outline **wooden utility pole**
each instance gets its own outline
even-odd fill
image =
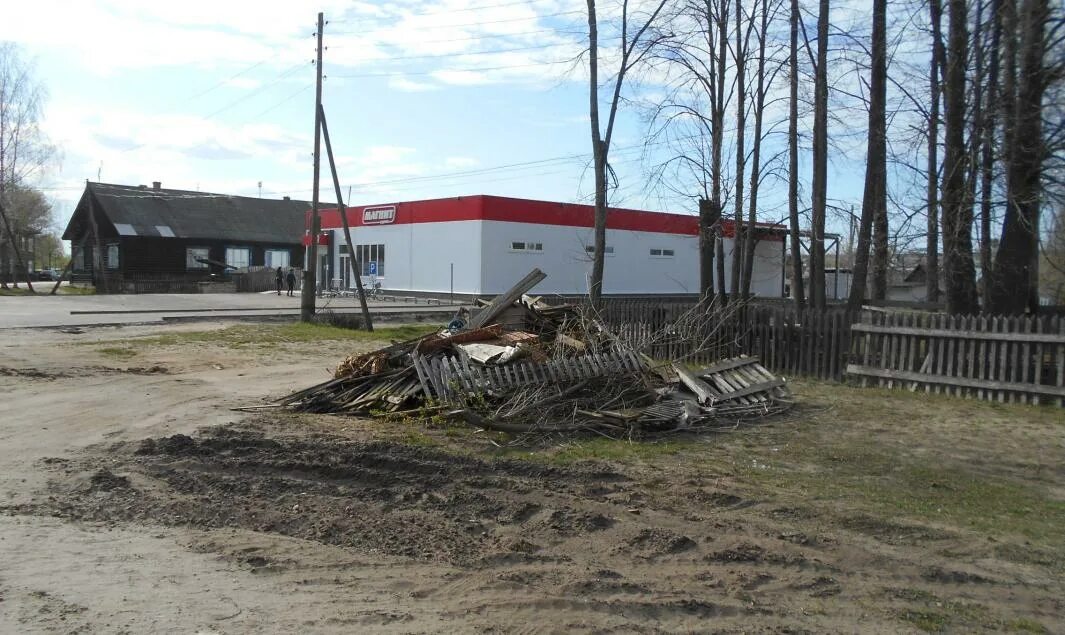
[[[307,251],[307,265],[304,272],[303,288],[301,292],[301,321],[310,322],[315,312],[315,300],[318,258],[318,238],[320,231],[319,204],[321,126],[322,72],[324,15],[319,11],[317,23],[316,80],[316,96],[314,122],[313,189],[312,196],[312,211],[310,239]]]
[[[324,109],[319,103],[319,115],[321,122],[321,129],[325,144],[327,157],[329,163],[337,201],[337,208],[340,214],[344,231],[345,239],[350,256],[349,261],[354,263],[354,276],[359,298],[365,327],[367,331],[373,331],[372,319],[369,312],[361,279],[361,263],[357,258],[351,235],[350,227],[341,193],[338,174],[333,155]]]

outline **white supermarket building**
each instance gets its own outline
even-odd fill
[[[548,275],[534,291],[538,294],[584,295],[588,290],[592,257],[594,208],[586,205],[480,195],[346,208],[364,283],[378,282],[385,290],[432,294],[494,295],[505,291],[535,267]],[[612,208],[608,216],[604,284],[604,295],[695,294],[699,291],[698,220],[696,216]],[[760,296],[780,297],[784,290],[784,225],[759,224],[751,292]],[[318,276],[336,288],[354,288],[353,273],[338,209],[320,210],[321,227]],[[731,221],[723,221],[726,279],[730,276],[734,228]]]

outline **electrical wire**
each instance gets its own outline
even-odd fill
[[[483,21],[459,24],[434,24],[422,26],[414,26],[404,25],[403,30],[425,30],[448,29],[471,27],[477,27],[487,25],[533,20],[537,20],[568,15],[583,14],[585,11],[575,10],[548,14],[528,16],[488,21]],[[330,35],[367,35],[373,32],[353,31],[339,31],[335,32],[331,32]],[[381,29],[378,32],[386,32],[395,31],[397,27]],[[414,15],[403,19],[413,18],[418,16]]]
[[[571,63],[575,60],[553,60],[533,63],[487,67],[449,68],[443,68],[425,71],[399,71],[376,73],[348,74],[329,74],[334,78],[360,78],[410,76],[425,76],[445,72],[483,72],[535,67]]]
[[[389,62],[397,60],[433,59],[470,56],[475,55],[484,55],[501,54],[515,52],[535,50],[541,50],[549,48],[564,46],[571,43],[556,43],[507,49],[487,50],[438,54],[413,55],[409,56],[389,56],[381,58],[367,59],[368,62]]]
[[[448,9],[437,11],[431,11],[399,17],[412,17],[429,16],[468,12],[489,9],[535,4],[539,0],[519,0],[515,2],[510,2],[461,8],[457,9]],[[344,18],[336,20],[330,20],[326,23],[348,23],[357,21],[357,18]]]

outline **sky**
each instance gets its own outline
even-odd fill
[[[57,163],[37,183],[54,202],[59,226],[64,226],[87,180],[136,185],[161,181],[164,187],[263,197],[311,199],[313,165],[316,11],[326,14],[323,100],[344,198],[353,205],[479,194],[589,203],[592,195],[587,71],[582,57],[587,37],[586,4],[569,0],[415,0],[392,2],[321,0],[317,4],[287,1],[188,0],[176,4],[133,0],[38,0],[6,7],[0,38],[20,44],[48,93],[42,127],[59,151]],[[619,188],[611,194],[611,205],[694,214],[692,201],[652,185],[646,171],[654,159],[642,149],[648,125],[639,110],[623,106],[611,150]],[[830,197],[860,204],[861,174],[847,161],[834,166]],[[763,195],[773,215],[779,215],[785,188],[782,182]],[[611,46],[610,5],[604,5],[602,46]],[[322,198],[335,199],[323,160]],[[644,94],[655,91],[653,78],[639,85]]]

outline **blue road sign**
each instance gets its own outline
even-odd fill
[[[369,270],[369,274],[372,275],[377,275],[377,262],[375,261],[370,261],[368,264]]]

